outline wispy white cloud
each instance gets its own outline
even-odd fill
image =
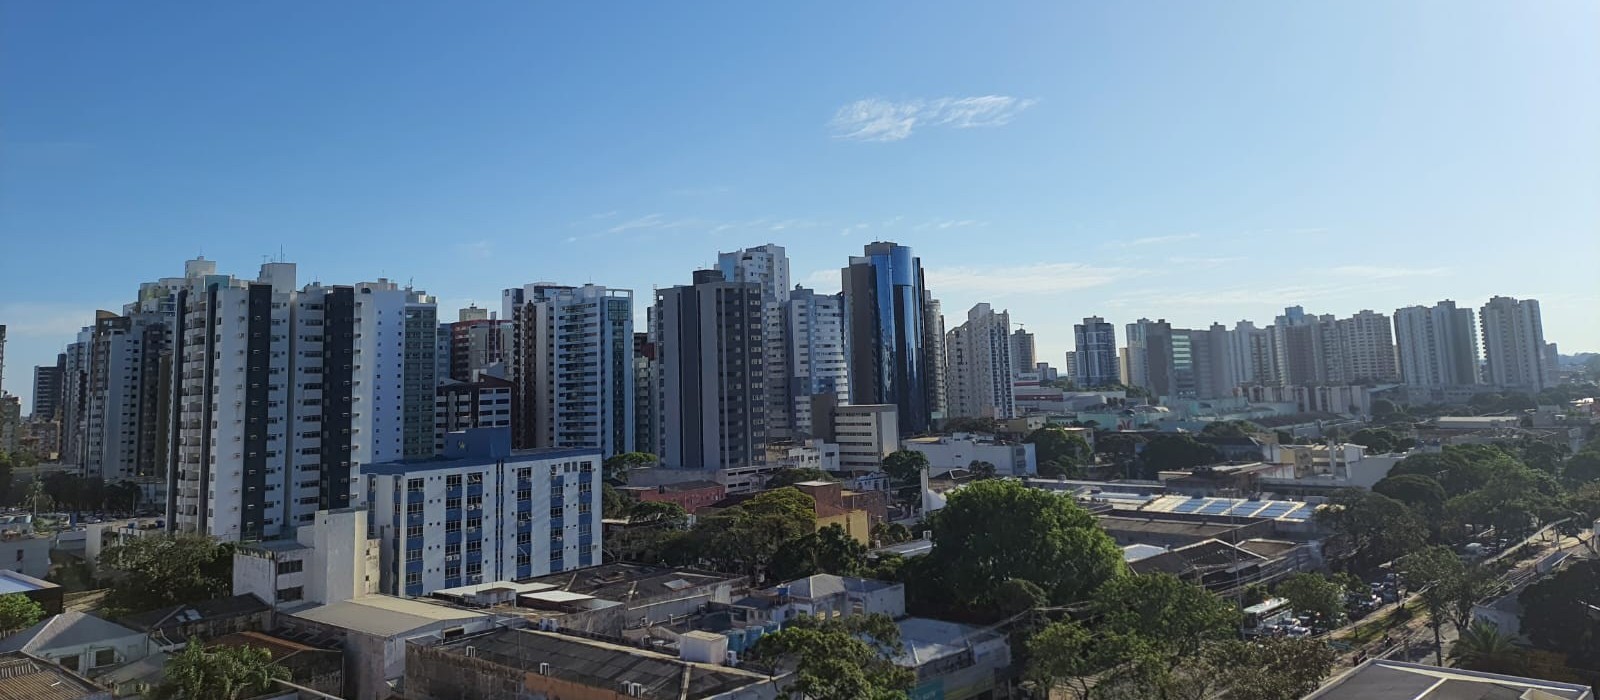
[[[1215,268],[1243,261],[1242,257],[1203,257],[1176,256],[1167,258],[1168,264],[1192,269],[1197,268]]]
[[[665,221],[665,216],[660,213],[654,213],[634,218],[611,227],[606,230],[607,233],[619,233],[635,229],[644,229],[661,227]]]
[[[110,303],[97,307],[88,305],[41,302],[11,302],[0,304],[0,318],[6,321],[8,339],[27,338],[60,338],[63,345],[83,327],[93,325],[96,311],[102,309],[120,312],[121,303]]]
[[[1203,237],[1198,233],[1177,234],[1143,237],[1125,241],[1108,243],[1106,247],[1120,248],[1166,244],[1199,239]]]
[[[1134,274],[1135,270],[1128,268],[1100,267],[1078,263],[1038,263],[1027,265],[1005,266],[969,266],[927,269],[928,286],[938,295],[954,294],[975,296],[981,298],[999,298],[1014,294],[1060,293],[1107,285]]]
[[[988,222],[972,219],[934,219],[915,225],[912,230],[924,231],[929,230],[943,230],[987,226]]]
[[[838,110],[829,124],[835,138],[862,141],[896,141],[908,138],[916,128],[931,126],[945,126],[956,128],[993,127],[1007,124],[1021,112],[1036,104],[1038,100],[998,95],[953,98],[949,97],[926,100],[895,101],[877,98],[858,100],[845,105]]]
[[[1377,280],[1440,276],[1447,273],[1450,269],[1441,267],[1431,267],[1421,268],[1390,266],[1347,265],[1335,267],[1330,271],[1335,274],[1348,277]]]

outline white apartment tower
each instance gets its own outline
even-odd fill
[[[791,297],[790,278],[790,264],[783,247],[771,243],[728,253],[718,253],[718,267],[725,281],[754,284],[759,291],[762,301],[762,325],[766,343],[763,353],[763,365],[765,369],[765,384],[768,388],[767,431],[769,438],[774,440],[794,437],[796,430],[793,403],[788,393],[791,378],[798,374],[788,366],[789,351],[793,342],[788,335],[786,306]]]
[[[275,539],[313,521],[316,511],[349,507],[361,464],[379,460],[429,456],[433,451],[436,317],[432,298],[383,280],[351,286],[311,285],[296,291],[294,263],[265,263],[256,281],[216,275],[214,264],[190,265],[186,283],[174,290],[174,435],[168,486],[169,528],[236,541]]]
[[[503,291],[503,311],[513,324],[510,377],[514,383],[513,442],[518,449],[545,448],[599,449],[605,457],[635,449],[635,373],[632,361],[633,335],[633,292],[589,284],[575,287],[546,283],[536,283]]]
[[[1392,332],[1393,327],[1388,316],[1368,310],[1363,310],[1349,318],[1339,319],[1331,324],[1322,324],[1319,329],[1323,336],[1323,381],[1333,385],[1353,384],[1363,382],[1385,382],[1398,380],[1399,374]]]
[[[775,390],[783,395],[786,420],[796,438],[807,438],[815,436],[811,412],[812,395],[833,393],[839,403],[848,403],[850,397],[844,333],[844,302],[842,294],[825,295],[797,286],[782,305],[782,332],[786,347],[784,361],[787,377]]]
[[[1542,320],[1538,301],[1531,299],[1521,300],[1497,295],[1480,309],[1480,318],[1485,364],[1485,383],[1504,388],[1516,388],[1528,391],[1538,391],[1556,384],[1556,368],[1550,364],[1542,327]]]
[[[951,417],[982,417],[1009,419],[1015,415],[1011,353],[1012,345],[1008,312],[994,312],[988,303],[979,303],[969,310],[968,321],[947,332],[945,345],[948,406]]]
[[[1478,362],[1477,333],[1473,309],[1457,308],[1455,302],[1445,299],[1431,307],[1415,306],[1397,309],[1393,315],[1400,375],[1405,384],[1423,386],[1457,386],[1478,384]]]

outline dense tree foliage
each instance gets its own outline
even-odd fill
[[[1370,453],[1377,454],[1408,450],[1416,444],[1412,438],[1402,436],[1388,429],[1382,428],[1364,428],[1357,431],[1350,436],[1348,441],[1366,447]]]
[[[794,667],[787,690],[813,700],[885,700],[903,698],[915,681],[915,673],[893,663],[892,656],[902,650],[898,627],[884,614],[855,615],[825,620],[804,616],[797,618],[779,632],[763,636],[751,651],[756,660]]]
[[[898,450],[885,457],[882,463],[883,469],[896,483],[907,484],[920,482],[920,473],[929,469],[929,462],[923,453],[912,450]]]
[[[1044,591],[1049,601],[1059,604],[1083,599],[1093,590],[1123,571],[1121,551],[1087,511],[1076,504],[1070,496],[1027,487],[1014,480],[977,481],[952,494],[946,507],[931,517],[934,547],[919,571],[929,575],[929,582],[955,607],[993,609],[999,584],[1011,578],[1029,581]]]
[[[113,581],[107,604],[118,611],[139,612],[171,605],[209,600],[230,595],[232,587],[233,544],[198,535],[149,535],[127,539],[102,551],[99,564]]]
[[[955,417],[944,420],[940,427],[942,431],[949,433],[975,433],[994,434],[1000,431],[1000,425],[996,419],[988,417]]]
[[[1201,430],[1201,435],[1207,437],[1223,437],[1234,438],[1249,437],[1266,432],[1260,425],[1249,421],[1237,420],[1210,422]]]
[[[1459,631],[1458,638],[1451,648],[1449,658],[1453,666],[1481,672],[1517,675],[1527,675],[1523,651],[1515,645],[1511,637],[1492,624],[1482,621],[1477,621]]]
[[[1466,576],[1466,568],[1459,557],[1446,546],[1434,546],[1417,551],[1401,560],[1401,575],[1408,589],[1417,591],[1429,618],[1428,623],[1434,634],[1435,642],[1436,664],[1443,665],[1441,630],[1444,623],[1449,620],[1457,589],[1461,582]]]
[[[1113,634],[1128,635],[1144,639],[1155,649],[1167,655],[1186,656],[1195,654],[1205,642],[1227,637],[1236,633],[1239,615],[1234,605],[1197,586],[1188,584],[1166,573],[1118,577],[1108,581],[1093,593],[1091,600],[1093,613],[1098,616],[1100,627]]]
[[[770,577],[777,581],[788,581],[821,573],[854,576],[862,574],[867,564],[867,548],[850,537],[840,525],[832,524],[797,539],[782,543],[774,554],[769,571]]]
[[[1441,512],[1447,497],[1443,488],[1433,477],[1420,474],[1405,474],[1397,476],[1389,476],[1377,482],[1372,488],[1373,492],[1392,498],[1410,507],[1425,517],[1436,516]]]
[[[1419,516],[1399,501],[1381,494],[1352,490],[1338,493],[1328,506],[1318,510],[1315,516],[1329,531],[1330,535],[1325,543],[1325,552],[1335,566],[1360,572],[1370,571],[1385,563],[1421,547],[1428,537],[1428,529]]]
[[[1600,612],[1596,607],[1600,605],[1600,560],[1582,560],[1562,569],[1553,576],[1537,582],[1526,588],[1518,600],[1522,605],[1521,628],[1533,644],[1539,648],[1566,654],[1572,666],[1580,668],[1600,668]]]
[[[1150,438],[1139,455],[1148,472],[1189,468],[1221,462],[1224,458],[1215,448],[1198,442],[1189,434],[1159,434]]]
[[[765,572],[782,547],[811,533],[815,528],[815,503],[812,497],[791,486],[763,492],[739,505],[701,518],[695,527],[672,544],[668,556],[681,564],[699,563],[721,571],[757,576]]]
[[[263,648],[246,646],[205,646],[197,642],[192,642],[169,659],[165,667],[163,681],[143,696],[155,700],[175,700],[197,698],[214,698],[220,700],[232,700],[257,696],[273,689],[273,680],[290,680],[291,674],[287,669],[273,662],[270,652]]]
[[[39,604],[21,593],[0,595],[0,636],[19,630],[30,627],[45,617],[45,611]]]
[[[1345,590],[1343,585],[1333,582],[1318,574],[1301,572],[1278,584],[1277,594],[1289,601],[1295,611],[1316,614],[1331,628],[1344,617]]]
[[[626,482],[627,474],[632,469],[655,466],[660,460],[655,454],[644,452],[627,452],[617,454],[604,460],[602,466],[604,479],[608,481]]]

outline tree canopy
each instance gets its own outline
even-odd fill
[[[1330,628],[1344,617],[1345,590],[1343,585],[1333,582],[1318,574],[1302,572],[1290,577],[1277,585],[1277,594],[1289,601],[1295,611],[1317,614]]]
[[[263,648],[247,646],[206,646],[192,640],[184,649],[169,659],[166,665],[163,681],[144,696],[153,700],[176,700],[194,698],[216,698],[220,700],[234,700],[256,696],[271,690],[273,680],[290,680],[291,674],[287,669],[273,662],[270,652]]]
[[[912,450],[898,450],[885,457],[882,462],[883,469],[894,481],[902,483],[914,483],[920,481],[920,472],[927,470],[930,464],[923,453]]]
[[[883,614],[853,615],[823,620],[807,616],[797,617],[781,631],[761,637],[751,651],[757,660],[793,666],[795,672],[787,690],[813,700],[887,700],[904,697],[915,681],[914,671],[893,664],[892,656],[902,650],[899,631],[893,620]]]
[[[931,519],[934,547],[926,564],[942,578],[951,604],[992,608],[998,585],[1009,579],[1027,580],[1042,589],[1053,604],[1080,600],[1104,582],[1123,573],[1122,552],[1091,516],[1068,496],[1026,486],[1011,480],[978,481],[952,493],[946,507],[934,513]]]
[[[1446,495],[1442,486],[1431,476],[1413,473],[1386,477],[1373,485],[1372,491],[1399,501],[1423,514],[1438,514],[1446,501]]]
[[[1318,510],[1315,516],[1331,533],[1325,544],[1326,555],[1343,567],[1364,572],[1421,547],[1428,537],[1427,527],[1418,516],[1401,502],[1382,494],[1349,490],[1337,494],[1328,506]]]
[[[1200,443],[1188,434],[1159,434],[1151,437],[1139,455],[1149,471],[1184,469],[1220,462],[1223,458],[1220,452],[1211,446]]]
[[[126,539],[102,551],[99,564],[115,580],[107,597],[108,605],[123,612],[139,612],[176,604],[209,600],[229,595],[232,589],[232,561],[234,546],[205,536],[179,534],[175,535],[152,535]]]
[[[1600,614],[1594,608],[1600,602],[1600,560],[1581,560],[1558,571],[1554,576],[1538,581],[1524,590],[1519,599],[1522,605],[1521,628],[1536,647],[1566,654],[1572,666],[1582,668],[1600,668],[1600,635],[1595,634]]]
[[[1239,615],[1234,605],[1197,586],[1184,582],[1173,576],[1164,573],[1127,576],[1111,579],[1094,592],[1090,606],[1100,621],[1100,627],[1112,634],[1128,635],[1146,640],[1149,645],[1167,655],[1186,656],[1195,654],[1206,641],[1226,638],[1236,633]]]
[[[840,525],[831,524],[805,536],[782,543],[775,552],[770,567],[770,576],[777,581],[789,581],[821,573],[849,576],[861,575],[866,566],[867,548],[849,536]]]
[[[45,617],[45,611],[39,604],[21,593],[0,595],[0,636],[30,627]]]

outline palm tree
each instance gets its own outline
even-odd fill
[[[1483,672],[1515,674],[1522,663],[1523,652],[1515,646],[1511,637],[1503,633],[1493,624],[1478,619],[1469,627],[1460,631],[1459,637],[1452,647],[1449,658],[1456,667]]]
[[[290,674],[287,669],[273,662],[269,651],[255,647],[206,647],[192,640],[184,650],[170,659],[165,668],[165,677],[161,684],[151,689],[144,696],[156,700],[175,700],[179,698],[213,698],[229,700],[257,695],[270,689],[273,679],[290,680]]]

